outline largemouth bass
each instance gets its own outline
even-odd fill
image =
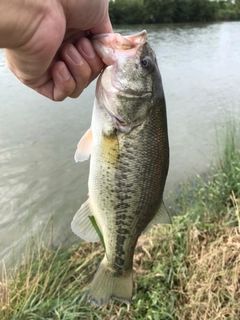
[[[166,112],[164,93],[160,74],[155,55],[147,41],[147,34],[145,30],[136,35],[124,37],[119,34],[108,34],[95,36],[92,41],[95,48],[107,66],[98,79],[91,126],[79,142],[75,157],[75,161],[85,161],[91,153],[89,181],[89,197],[76,214],[72,222],[72,230],[81,238],[88,241],[99,241],[99,238],[88,217],[93,215],[104,238],[106,249],[105,256],[98,269],[91,285],[89,296],[89,301],[94,305],[101,306],[113,298],[120,300],[128,304],[131,300],[133,287],[133,257],[136,244],[140,235],[152,225],[159,223],[172,223],[162,201],[164,188],[169,166],[169,151]]]

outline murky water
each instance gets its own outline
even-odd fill
[[[0,50],[0,259],[4,259],[13,264],[24,250],[24,246],[31,236],[40,235],[48,222],[52,219],[53,231],[53,244],[57,245],[62,242],[67,244],[79,240],[71,232],[70,223],[74,214],[86,198],[87,193],[88,163],[75,164],[73,157],[77,143],[90,124],[94,94],[95,82],[76,100],[69,100],[59,103],[49,101],[21,84],[10,72],[5,65],[3,54]],[[170,190],[181,181],[196,173],[206,170],[216,151],[216,126],[220,131],[229,117],[239,118],[240,114],[240,22],[187,25],[165,25],[122,27],[115,31],[125,34],[147,29],[149,41],[156,52],[163,80],[167,104],[171,160],[170,170],[166,190]]]

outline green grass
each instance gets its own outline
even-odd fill
[[[227,131],[224,151],[219,162],[212,169],[207,179],[197,176],[181,185],[177,195],[171,195],[177,216],[173,218],[173,226],[158,226],[140,238],[135,252],[134,263],[134,291],[133,302],[129,309],[125,305],[118,302],[110,303],[107,307],[95,308],[86,303],[87,291],[94,274],[104,254],[101,244],[91,244],[83,242],[66,250],[61,249],[55,250],[36,244],[30,245],[26,254],[25,264],[20,267],[13,273],[5,271],[4,266],[0,284],[0,319],[24,320],[43,319],[113,319],[136,320],[140,319],[157,320],[218,320],[222,319],[235,320],[240,319],[240,196],[240,151],[237,145],[239,135],[235,130],[236,126],[230,125]]]

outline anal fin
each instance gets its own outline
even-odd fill
[[[89,216],[93,215],[90,207],[89,200],[83,203],[83,204],[77,212],[74,217],[71,224],[72,231],[78,236],[84,240],[90,242],[95,242],[100,241],[99,237],[91,222],[89,218]]]

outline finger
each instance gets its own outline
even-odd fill
[[[57,101],[61,101],[63,100],[70,95],[75,89],[76,85],[75,81],[72,76],[65,64],[65,63],[61,61],[57,61],[52,67],[52,78],[49,80],[44,84],[34,89],[38,92],[43,95],[52,100]]]
[[[61,101],[68,97],[75,98],[79,96],[87,85],[99,74],[103,67],[103,63],[102,61],[93,48],[91,42],[85,38],[81,38],[77,43],[77,48],[71,44],[67,44],[62,48],[61,55],[63,61],[56,62],[52,67],[52,78],[43,85],[34,89],[39,93],[55,101]]]
[[[75,82],[75,86],[74,90],[69,96],[73,98],[75,98],[79,96],[83,90],[88,84],[91,77],[91,68],[79,52],[75,46],[71,44],[67,44],[62,48],[61,52],[61,56],[67,67],[73,78]]]
[[[92,45],[91,41],[86,38],[82,38],[77,41],[76,46],[77,49],[81,55],[88,64],[91,70],[91,74],[89,79],[87,85],[97,77],[103,68],[104,66],[102,60],[96,52]]]

